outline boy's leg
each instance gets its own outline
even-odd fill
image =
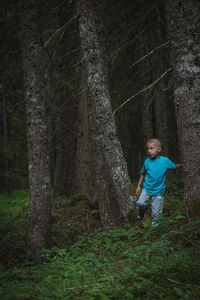
[[[144,189],[143,189],[137,202],[136,202],[138,210],[137,218],[138,220],[142,220],[144,216],[146,210],[147,204],[147,202],[150,197],[150,196],[146,190]]]
[[[154,226],[154,227],[158,225],[158,224],[155,220],[155,219],[158,215],[158,214],[162,213],[163,208],[164,196],[162,195],[160,196],[152,196],[152,204],[151,202],[152,210],[152,226]]]

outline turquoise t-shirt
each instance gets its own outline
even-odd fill
[[[143,187],[149,194],[153,196],[162,195],[165,193],[165,189],[166,173],[167,169],[176,169],[176,165],[169,159],[166,157],[160,156],[159,158],[153,159],[149,157],[145,160],[141,173],[145,175],[144,184],[143,182]]]

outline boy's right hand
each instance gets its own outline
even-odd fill
[[[139,195],[140,193],[140,186],[138,186],[136,190],[136,194]]]

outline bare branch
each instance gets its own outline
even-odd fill
[[[129,98],[124,102],[118,106],[118,107],[114,109],[113,113],[113,117],[115,115],[116,111],[118,111],[120,109],[126,104],[132,100],[137,96],[142,93],[150,89],[160,81],[168,72],[172,70],[170,67],[169,69],[168,69],[158,78],[152,83],[143,89],[138,92],[134,95]]]
[[[57,30],[56,31],[56,32],[52,34],[48,40],[44,43],[44,48],[46,48],[50,42],[55,36],[61,32],[63,31],[61,30],[64,30],[67,25],[72,22],[72,20],[76,18],[76,16],[74,16],[62,26]]]
[[[111,65],[113,65],[114,62],[119,54],[121,50],[128,46],[130,44],[134,42],[135,42],[135,41],[141,34],[145,32],[146,28],[145,28],[139,32],[134,38],[121,47],[120,47],[116,49],[115,50],[111,55],[112,59],[111,61]]]
[[[158,46],[152,50],[148,53],[133,64],[129,67],[131,69],[132,68],[141,61],[153,53],[157,50],[168,45],[169,43],[169,41],[165,43]]]

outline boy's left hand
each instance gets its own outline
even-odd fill
[[[137,195],[141,194],[140,193],[140,187],[137,187],[136,192]]]
[[[176,168],[178,168],[182,167],[183,164],[181,162],[180,164],[176,164]]]

